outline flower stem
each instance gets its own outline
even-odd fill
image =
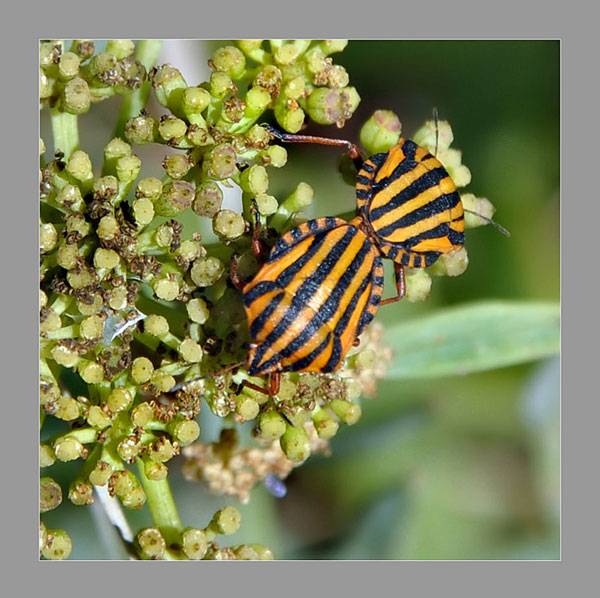
[[[58,103],[50,109],[50,114],[53,136],[55,152],[60,150],[64,154],[64,158],[68,159],[73,152],[79,147],[78,116],[61,111]]]
[[[123,137],[126,123],[132,118],[139,115],[142,109],[146,106],[151,88],[150,82],[146,80],[140,87],[124,97],[115,130],[115,137]],[[162,40],[142,40],[137,44],[136,51],[136,57],[144,66],[148,70],[153,67],[157,63],[160,53],[162,44]]]
[[[147,501],[153,521],[160,530],[167,543],[168,546],[177,543],[183,528],[173,497],[167,477],[163,480],[157,481],[149,480],[146,476],[143,460],[137,459],[139,475],[143,487],[147,497]]]

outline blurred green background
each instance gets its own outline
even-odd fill
[[[333,441],[331,457],[312,457],[287,479],[288,495],[275,500],[262,486],[256,489],[248,505],[209,495],[201,484],[187,482],[172,466],[173,492],[185,524],[203,526],[224,502],[241,508],[242,529],[225,543],[262,542],[273,549],[278,559],[556,559],[560,557],[559,356],[550,359],[466,376],[380,382],[376,399],[362,400],[363,419],[351,428],[343,427]],[[397,303],[383,307],[376,318],[388,328],[396,322],[414,320],[452,305],[488,299],[559,301],[560,288],[559,127],[560,78],[559,41],[351,41],[343,54],[334,55],[334,62],[345,66],[363,101],[345,128],[309,126],[308,132],[357,140],[359,128],[375,109],[392,109],[401,118],[404,136],[410,137],[437,109],[441,118],[452,123],[455,142],[472,174],[472,182],[464,191],[489,198],[497,209],[495,219],[512,232],[509,240],[489,226],[467,231],[468,270],[458,278],[435,278],[430,298],[422,304]],[[270,173],[272,194],[283,198],[302,180],[315,187],[315,202],[306,216],[334,215],[354,209],[354,190],[335,175],[340,151],[323,146],[288,146],[289,162],[284,169]],[[108,531],[99,511],[65,504],[43,516],[48,527],[65,527],[74,540],[73,558],[123,558],[105,538]],[[82,149],[101,148],[108,140],[104,118],[111,122],[118,113],[118,98],[97,107],[82,119]],[[165,42],[165,52],[177,50],[181,59],[204,66],[216,42]],[[219,422],[204,411],[201,422],[204,441],[217,440]],[[72,474],[70,464],[56,464],[51,474],[65,487]],[[133,526],[151,524],[147,511],[132,514]],[[386,289],[391,295],[393,286],[388,275]]]

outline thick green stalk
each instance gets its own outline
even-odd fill
[[[144,464],[142,460],[138,459],[138,469],[141,482],[147,497],[147,501],[153,521],[160,530],[167,543],[168,546],[179,541],[183,528],[173,497],[168,480],[153,481],[148,479],[145,474]]]
[[[151,87],[150,83],[146,79],[140,87],[124,97],[114,134],[117,137],[123,137],[126,123],[131,118],[138,116],[147,103]],[[160,53],[162,44],[162,40],[142,40],[136,44],[136,57],[144,66],[148,70],[157,64]]]
[[[60,109],[60,103],[58,103],[50,109],[50,114],[54,144],[54,152],[59,151],[63,152],[65,160],[79,147],[78,116],[65,112]]]

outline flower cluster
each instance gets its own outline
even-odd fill
[[[268,246],[301,220],[300,211],[314,200],[311,186],[301,181],[284,199],[269,194],[269,168],[284,168],[288,154],[258,122],[271,112],[282,130],[298,132],[307,119],[341,127],[361,101],[344,68],[334,64],[331,55],[344,49],[344,40],[315,41],[245,40],[216,49],[209,62],[212,73],[208,81],[190,85],[173,65],[143,66],[157,49],[149,42],[110,41],[103,52],[96,52],[93,42],[75,40],[68,51],[62,42],[43,42],[40,47],[40,101],[50,110],[55,156],[45,161],[45,143],[40,141],[40,235],[41,273],[40,302],[40,399],[42,414],[65,422],[65,429],[43,440],[40,446],[40,466],[47,469],[57,461],[83,461],[68,489],[68,500],[79,506],[94,502],[94,487],[103,487],[126,509],[140,509],[147,502],[156,524],[136,534],[135,546],[141,558],[272,559],[272,551],[258,544],[219,548],[215,535],[233,533],[239,525],[239,513],[232,506],[219,510],[205,529],[170,525],[179,519],[167,485],[169,462],[184,449],[187,476],[205,480],[213,491],[247,500],[253,485],[273,474],[282,479],[312,453],[324,451],[342,423],[350,425],[360,420],[360,394],[371,395],[389,357],[381,345],[381,331],[372,326],[335,375],[285,373],[276,397],[254,389],[265,381],[249,376],[245,368],[249,334],[240,294],[227,280],[234,256],[241,276],[248,280],[260,267],[251,249],[252,230],[258,225]],[[121,133],[105,145],[102,164],[95,164],[79,144],[77,117],[98,101],[129,93],[119,118]],[[378,111],[364,127],[361,140],[367,151],[384,151],[396,142],[401,131],[395,115]],[[436,136],[440,158],[458,183],[468,183],[469,172],[460,162],[460,153],[450,148],[451,129],[442,122]],[[134,152],[136,144],[157,143],[170,150],[162,163],[164,176],[139,178],[142,164]],[[47,530],[42,523],[39,549],[45,558],[67,558],[72,544],[65,530]],[[204,403],[224,423],[220,441],[194,444],[202,433],[196,419]],[[179,217],[185,212],[210,221],[218,242],[206,244],[195,230],[185,230]],[[62,488],[47,475],[41,479],[40,510],[44,512],[61,504]],[[429,274],[417,270],[407,273],[408,299],[416,301],[428,295]],[[240,212],[222,208],[223,187],[239,187],[243,206]],[[455,275],[466,266],[466,254],[442,260],[437,273]],[[252,421],[254,446],[240,446],[234,428]],[[150,89],[166,113],[151,115],[144,106]],[[433,151],[430,122],[414,138]],[[476,212],[483,200],[469,199]]]

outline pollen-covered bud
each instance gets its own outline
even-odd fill
[[[71,184],[67,184],[56,194],[56,202],[60,205],[75,211],[81,210],[83,206],[83,199],[79,187]]]
[[[321,42],[320,47],[325,54],[328,55],[335,53],[342,52],[346,47],[348,43],[348,40],[342,39],[336,39],[332,40],[325,40]]]
[[[436,142],[437,144],[437,153],[447,150],[450,146],[454,138],[451,126],[447,121],[438,121],[436,126],[436,121],[428,121],[411,137],[416,144],[425,148],[432,154],[436,154]]]
[[[373,114],[362,127],[360,131],[360,141],[368,155],[372,155],[389,151],[398,142],[401,132],[401,124],[399,119],[394,112],[387,110],[377,110]]]
[[[63,103],[65,111],[71,114],[78,115],[82,114],[88,111],[91,105],[91,95],[88,84],[85,80],[79,77],[75,77],[66,83],[63,92]]]
[[[58,62],[58,74],[60,79],[64,81],[69,81],[78,75],[81,60],[79,56],[73,52],[67,51],[62,54]],[[87,82],[86,87],[87,89]]]
[[[69,557],[72,551],[72,543],[70,538],[66,531],[59,529],[47,529],[47,540],[46,544],[42,550],[42,555],[45,559],[52,560],[63,560]]]
[[[165,64],[150,70],[148,77],[156,94],[156,98],[163,107],[176,107],[179,103],[181,95],[187,86],[186,82],[180,71],[169,64]]]
[[[168,277],[164,278],[156,279],[152,282],[152,287],[156,296],[160,299],[167,301],[172,301],[176,299],[180,292],[180,285],[178,280]]]
[[[177,153],[166,157],[163,161],[162,165],[167,175],[174,179],[180,179],[188,173],[193,163],[193,162],[188,155],[181,153]]]
[[[308,48],[310,45],[310,40],[294,40],[290,42],[284,43],[278,46],[273,53],[273,57],[276,63],[280,65],[289,65],[296,61]]]
[[[346,120],[350,118],[360,102],[360,97],[354,87],[347,87],[339,89],[332,89],[323,87],[315,89],[308,99],[307,104],[307,108],[310,118],[320,124],[335,124],[339,127],[343,126]]]
[[[215,513],[208,527],[213,533],[221,535],[230,535],[234,533],[239,529],[241,517],[240,513],[234,506],[228,506],[222,509],[221,509]]]
[[[141,486],[137,486],[129,492],[120,497],[121,502],[124,507],[129,509],[136,510],[140,510],[146,502],[146,494]]]
[[[111,241],[116,237],[120,230],[118,222],[114,215],[108,214],[101,218],[97,226],[97,230],[96,231],[99,238],[105,241]]]
[[[41,468],[48,467],[52,465],[56,462],[56,457],[53,450],[51,446],[43,442],[40,446],[39,460],[39,464]]]
[[[259,193],[255,198],[257,205],[259,213],[264,216],[269,216],[274,214],[277,210],[279,206],[277,199],[273,196],[265,193]]]
[[[230,178],[237,172],[237,156],[234,148],[228,144],[219,144],[206,156],[202,164],[203,172],[212,179],[219,180]]]
[[[204,530],[193,528],[187,528],[182,532],[181,543],[183,552],[190,560],[200,560],[206,555],[208,547],[208,541]]]
[[[173,217],[191,207],[195,194],[194,186],[186,181],[174,181],[165,185],[159,198],[154,204],[155,211],[158,215],[168,217]]]
[[[100,459],[96,464],[94,468],[89,475],[89,481],[94,485],[99,486],[103,486],[107,484],[113,472],[112,466],[108,463]]]
[[[213,219],[213,230],[216,235],[227,241],[232,241],[237,239],[242,236],[245,230],[245,220],[241,215],[231,210],[225,209],[218,212]]]
[[[139,482],[133,473],[123,469],[113,472],[109,479],[109,492],[112,494],[116,494],[120,499],[120,497],[129,493],[135,488],[139,486]]]
[[[133,200],[132,207],[134,218],[138,226],[143,227],[151,223],[155,215],[154,206],[151,200],[147,198],[142,198]]]
[[[295,100],[289,100],[282,96],[275,104],[274,114],[277,121],[283,129],[291,133],[297,133],[302,127],[304,123],[305,117],[304,111]]]
[[[125,126],[125,138],[131,143],[141,145],[149,143],[155,140],[158,135],[158,122],[150,116],[143,114],[128,120]]]
[[[211,65],[218,71],[227,73],[232,79],[239,79],[242,75],[245,69],[245,56],[239,49],[233,46],[224,46],[215,50],[211,59]]]
[[[287,424],[285,433],[280,437],[280,444],[281,448],[289,460],[295,463],[300,463],[306,460],[310,455],[310,441],[304,427],[294,427]]]
[[[77,351],[71,349],[63,345],[56,345],[51,351],[52,358],[59,364],[65,367],[70,368],[74,367],[78,363],[79,357]]]
[[[258,415],[259,411],[259,405],[257,401],[253,398],[242,394],[243,395],[238,396],[236,402],[236,413],[240,416],[243,421],[249,421],[254,419]]]
[[[223,263],[217,257],[207,256],[209,257],[200,258],[194,261],[190,274],[192,280],[198,287],[209,287],[216,283],[221,277],[225,270]]]
[[[111,249],[99,248],[95,251],[93,261],[95,267],[101,269],[111,270],[117,267],[120,261],[120,257],[118,253]]]
[[[83,480],[75,480],[70,483],[68,497],[73,504],[80,506],[89,506],[94,502],[93,489],[92,485],[90,483]]]
[[[159,463],[149,460],[144,460],[144,472],[147,478],[152,481],[160,481],[166,479],[168,472],[168,467],[163,463]]]
[[[177,448],[167,437],[163,436],[156,441],[151,447],[149,453],[149,457],[152,461],[159,462],[166,462],[173,458],[178,452]]]
[[[406,292],[406,300],[410,302],[416,302],[425,300],[430,294],[432,283],[430,275],[423,269],[413,269],[405,268]]]
[[[223,199],[223,194],[221,189],[217,183],[212,181],[208,181],[200,184],[196,187],[195,197],[192,208],[195,213],[201,216],[212,218],[217,214],[221,207]]]
[[[156,528],[145,528],[136,535],[136,543],[139,549],[141,557],[145,559],[160,559],[163,555],[166,549],[166,542],[160,531]]]
[[[88,317],[81,321],[80,326],[80,336],[85,339],[90,340],[96,339],[101,337],[103,333],[104,323],[103,319],[99,315],[94,315]]]
[[[43,513],[54,509],[60,505],[62,501],[62,491],[60,485],[53,479],[49,477],[44,477],[40,479],[40,512]]]
[[[259,554],[252,545],[245,544],[238,547],[234,549],[234,553],[238,560],[259,560]]]

